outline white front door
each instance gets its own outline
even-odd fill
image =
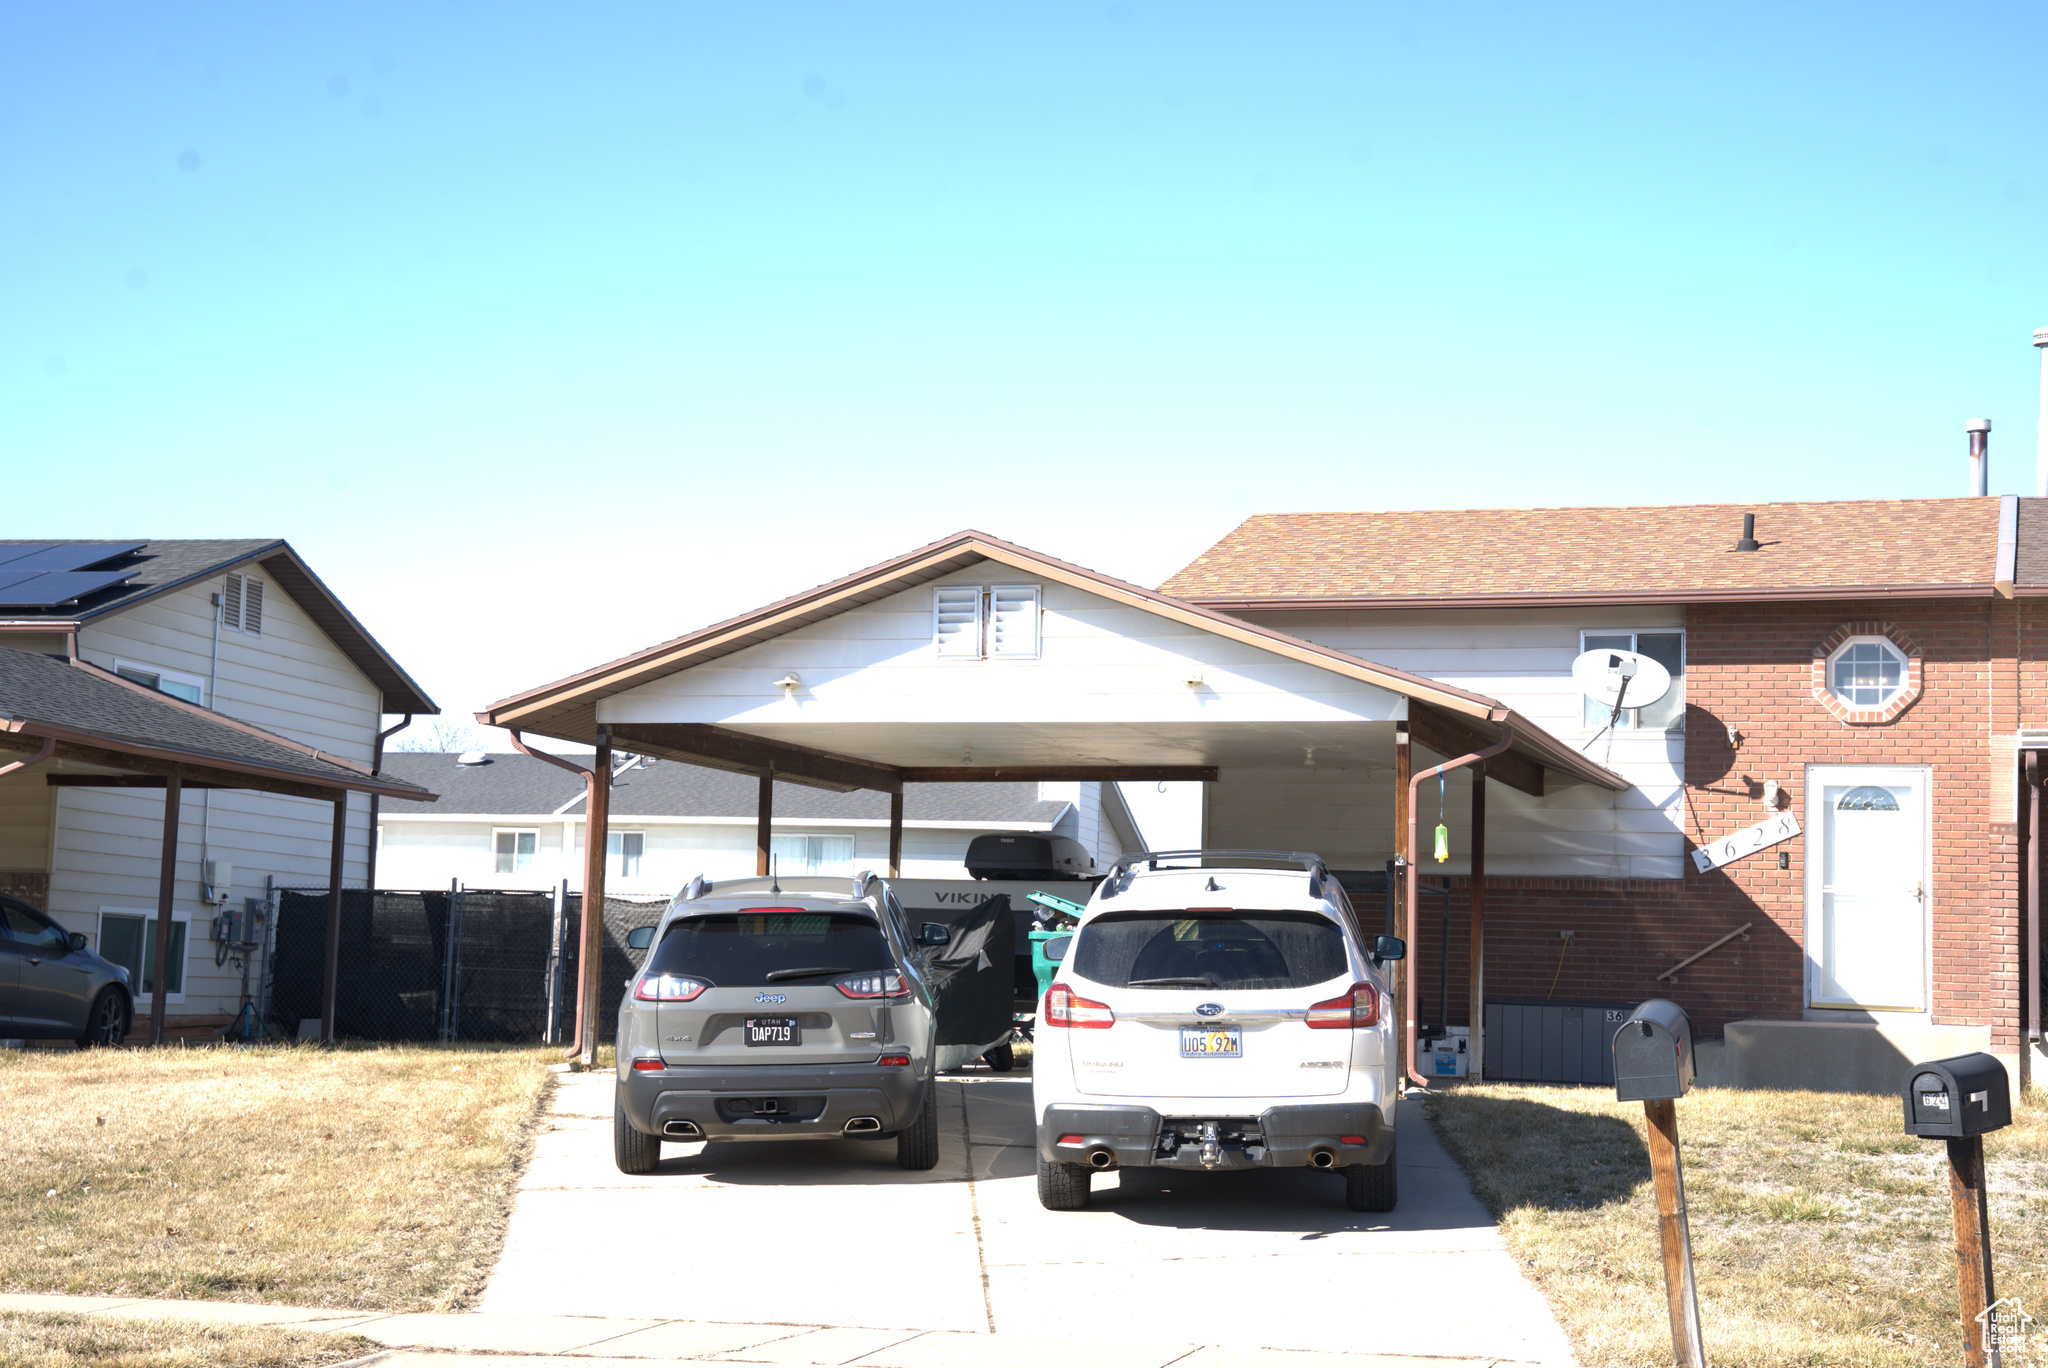
[[[1810,766],[1807,771],[1806,954],[1808,1007],[1897,1011],[1926,1011],[1928,775],[1922,768],[1859,766]]]

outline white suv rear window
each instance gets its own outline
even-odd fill
[[[1341,929],[1325,917],[1302,912],[1232,910],[1229,914],[1174,911],[1103,915],[1080,930],[1070,961],[1076,973],[1092,981],[1115,987],[1199,988],[1244,990],[1302,988],[1343,976],[1349,971]]]

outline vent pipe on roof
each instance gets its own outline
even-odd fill
[[[1988,494],[1988,436],[1992,428],[1991,420],[1984,418],[1966,420],[1965,430],[1968,435],[1969,457],[1971,464],[1971,495],[1981,497]]]
[[[2033,343],[2042,353],[2042,383],[2040,397],[2040,416],[2037,443],[2037,496],[2048,497],[2048,328],[2041,328],[2034,331]]]
[[[1743,516],[1743,525],[1742,536],[1733,549],[1740,552],[1753,552],[1760,549],[1760,544],[1754,537],[1755,514],[1746,512]]]

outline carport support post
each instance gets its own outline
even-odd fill
[[[1982,1136],[1978,1135],[1945,1140],[1949,1163],[1958,1269],[1960,1320],[1965,1343],[1964,1363],[1970,1368],[1997,1368],[2001,1357],[1987,1348],[1990,1327],[1984,1313],[1996,1301],[1990,1251]]]
[[[579,965],[579,1067],[585,1071],[595,1068],[598,1027],[602,999],[605,893],[608,857],[609,797],[612,775],[612,750],[609,729],[600,728],[587,791],[586,852]]]
[[[1468,1078],[1479,1079],[1483,1073],[1483,998],[1486,812],[1486,761],[1479,761],[1473,768],[1470,814],[1471,827],[1470,922],[1468,969]]]
[[[338,983],[338,959],[341,923],[343,859],[346,830],[347,797],[345,792],[336,797],[333,804],[333,820],[330,858],[327,924],[326,928],[321,1023],[321,1042],[329,1046],[334,1045]]]
[[[1679,1368],[1704,1368],[1702,1339],[1679,1152],[1674,1101],[1667,1098],[1644,1101],[1650,1154],[1659,1214],[1659,1225],[1675,1362]]]
[[[771,871],[770,863],[772,839],[773,787],[773,770],[765,768],[759,778],[757,801],[757,876],[767,876]]]
[[[890,794],[890,806],[888,856],[888,874],[891,879],[901,877],[901,868],[904,804],[904,797],[900,786]]]
[[[1405,876],[1414,852],[1408,849],[1410,785],[1412,766],[1412,756],[1408,722],[1400,721],[1395,723],[1394,754],[1395,817],[1395,873]],[[1394,965],[1397,1021],[1407,1021],[1406,1002],[1410,988],[1409,959],[1405,957]],[[1404,934],[1410,934],[1407,904],[1407,879],[1403,877],[1396,882],[1394,893],[1396,918],[1395,925]],[[1399,1047],[1411,1052],[1403,1070],[1413,1063],[1413,1041],[1404,1039]]]
[[[151,978],[152,996],[149,1043],[156,1047],[164,1042],[168,990],[169,948],[173,924],[172,915],[176,873],[182,782],[180,774],[174,770],[166,778],[155,951]]]

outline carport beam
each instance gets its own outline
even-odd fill
[[[768,876],[771,871],[773,796],[773,769],[763,769],[759,777],[757,801],[757,876]]]
[[[155,952],[150,983],[152,991],[149,1044],[159,1047],[164,1041],[168,992],[169,948],[173,923],[172,915],[177,861],[182,777],[174,771],[166,777]]]
[[[890,808],[888,854],[888,874],[892,879],[901,877],[901,868],[904,804],[903,794],[900,788],[890,794]]]
[[[338,961],[341,921],[343,862],[346,828],[347,799],[345,791],[334,798],[325,945],[321,1023],[321,1040],[324,1045],[332,1046],[335,1040],[336,1002],[338,987]]]

